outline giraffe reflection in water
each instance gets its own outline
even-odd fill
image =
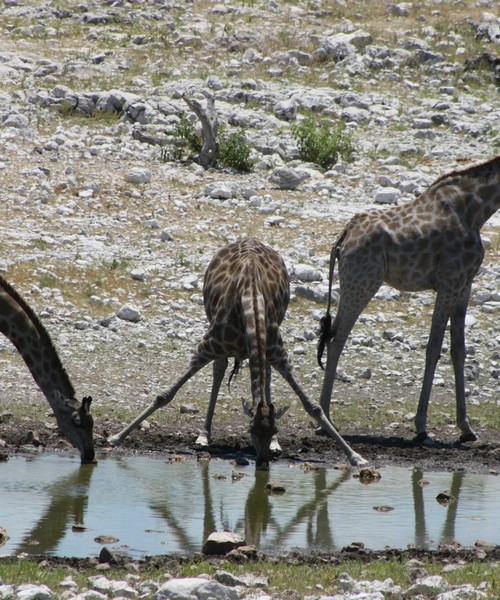
[[[306,543],[307,547],[331,548],[335,547],[332,529],[333,524],[328,514],[328,499],[344,482],[351,478],[351,472],[345,471],[341,474],[340,478],[331,484],[327,484],[327,469],[321,468],[314,471],[313,497],[302,504],[295,513],[284,526],[279,524],[277,520],[272,518],[272,508],[269,493],[266,486],[269,482],[269,473],[256,473],[255,484],[249,493],[245,507],[244,531],[247,543],[260,547],[261,534],[267,531],[268,525],[272,524],[275,531],[274,543],[277,548],[286,546],[287,540],[302,522],[307,524]]]
[[[100,470],[82,466],[44,487],[36,487],[34,509],[42,514],[19,541],[13,539],[9,553],[45,554],[90,556],[96,552],[96,536],[104,534],[119,538],[120,548],[137,555],[179,552],[198,552],[211,532],[224,530],[238,533],[262,551],[284,551],[297,547],[327,551],[337,550],[354,541],[365,540],[368,548],[379,549],[388,542],[392,547],[403,547],[409,543],[423,549],[450,543],[457,539],[463,544],[473,543],[478,536],[474,525],[467,525],[467,521],[482,511],[477,506],[484,500],[490,508],[481,514],[483,535],[498,536],[495,512],[497,488],[493,480],[462,473],[429,473],[430,485],[422,487],[423,471],[398,469],[383,475],[380,482],[365,486],[354,479],[349,471],[334,471],[323,467],[308,473],[298,466],[276,465],[288,491],[280,496],[269,495],[267,484],[271,482],[269,472],[259,471],[249,472],[238,480],[231,478],[231,467],[227,461],[196,462],[190,459],[181,463],[165,465],[164,460],[102,459]],[[437,486],[447,487],[457,500],[441,507],[435,498]],[[385,496],[395,509],[387,517],[373,510],[375,499]],[[118,498],[106,491],[106,485],[111,489],[128,489],[129,493]],[[31,489],[31,479],[20,479],[18,490]],[[0,485],[0,518],[5,501]],[[31,523],[32,516],[23,509],[24,521]],[[397,531],[384,536],[390,522]],[[82,525],[84,532],[72,532],[73,525]],[[475,537],[464,540],[456,535]],[[10,528],[10,523],[2,518],[3,524]]]
[[[417,468],[412,471],[412,490],[414,503],[415,517],[415,543],[416,547],[426,549],[430,547],[433,543],[429,536],[428,529],[426,522],[426,513],[424,503],[424,496],[425,480],[424,473],[421,469]],[[449,490],[451,501],[445,504],[445,516],[440,538],[440,543],[449,544],[456,540],[456,531],[457,511],[460,504],[459,496],[467,473],[461,472],[455,472],[451,474],[451,484]],[[478,497],[481,497],[481,491],[479,488],[477,492]],[[432,501],[437,501],[433,497]]]
[[[91,465],[82,465],[71,474],[55,481],[46,491],[51,498],[42,515],[34,527],[26,533],[16,550],[16,554],[23,553],[34,554],[53,553],[66,534],[69,526],[84,524],[89,502],[89,489],[92,476],[95,470]]]

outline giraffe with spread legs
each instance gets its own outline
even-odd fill
[[[80,404],[75,398],[75,391],[50,338],[48,333],[32,309],[10,284],[0,277],[0,330],[14,345],[29,369],[35,381],[51,406],[62,434],[79,450],[82,463],[95,463],[95,457],[93,435],[93,419],[90,411],[91,397],[84,397]]]
[[[235,359],[236,370],[242,360],[249,358],[251,383],[252,405],[246,412],[251,416],[250,429],[253,444],[256,451],[256,469],[269,469],[271,443],[277,431],[276,424],[278,413],[271,402],[270,392],[271,366],[283,376],[300,399],[305,409],[329,435],[339,443],[352,465],[360,465],[365,463],[364,459],[352,450],[329,421],[319,405],[308,398],[293,374],[282,340],[279,327],[284,318],[289,300],[289,276],[284,262],[277,252],[254,239],[250,238],[225,246],[214,256],[205,273],[203,293],[205,309],[210,326],[192,358],[188,369],[169,390],[159,396],[133,421],[118,434],[108,439],[111,444],[117,445],[145,419],[158,409],[167,405],[186,382],[203,367],[213,361],[213,382],[204,430],[196,442],[203,444],[208,443],[211,433],[211,424],[219,391],[230,357]]]
[[[500,208],[500,155],[494,159],[446,174],[438,179],[421,195],[404,205],[365,212],[355,215],[343,230],[332,249],[330,263],[328,307],[321,326],[322,330],[318,347],[318,360],[321,366],[325,345],[327,349],[327,360],[320,400],[324,412],[330,417],[330,401],[339,358],[349,335],[360,314],[384,281],[398,290],[409,291],[435,290],[436,294],[430,333],[427,345],[424,376],[415,421],[417,442],[427,439],[427,413],[434,373],[439,359],[446,326],[449,320],[451,340],[450,353],[454,371],[457,420],[462,442],[476,440],[476,435],[471,427],[466,408],[464,374],[465,350],[464,332],[466,312],[473,280],[483,260],[484,252],[480,231],[485,222]],[[330,312],[333,271],[336,260],[338,265],[340,292],[338,311],[332,324]]]

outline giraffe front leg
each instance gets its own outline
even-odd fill
[[[267,362],[266,365],[265,393],[267,405],[270,406],[272,402],[271,393],[271,366]],[[274,434],[271,439],[269,450],[272,457],[276,458],[282,454],[282,449],[278,440],[277,434]],[[275,419],[277,420],[281,417],[284,412],[280,411],[275,413]],[[286,407],[285,413],[287,409]]]
[[[337,430],[324,412],[321,406],[309,398],[305,393],[295,377],[286,356],[283,356],[281,360],[273,363],[273,367],[280,373],[289,384],[301,401],[307,413],[314,418],[319,426],[326,434],[337,442],[347,457],[351,466],[355,466],[359,467],[368,464],[368,461],[352,449]]]
[[[167,392],[157,396],[155,400],[139,415],[129,424],[125,427],[117,434],[109,437],[107,441],[110,445],[119,446],[128,435],[134,430],[146,419],[157,410],[169,404],[173,399],[179,390],[191,377],[208,363],[212,359],[209,359],[198,352],[192,359],[189,368]]]
[[[215,359],[213,367],[213,378],[211,394],[204,425],[204,429],[199,434],[194,444],[196,448],[201,449],[208,448],[211,440],[211,429],[213,417],[218,396],[228,363],[227,357]]]
[[[426,358],[424,376],[417,411],[415,418],[416,435],[414,439],[417,442],[423,442],[429,438],[427,431],[427,419],[428,407],[432,385],[436,368],[440,355],[445,331],[449,316],[450,299],[445,297],[445,294],[438,292],[433,313],[431,328],[426,350]]]

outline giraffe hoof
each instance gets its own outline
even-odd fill
[[[270,453],[271,457],[275,458],[280,456],[282,453],[282,448],[279,446],[275,447],[270,447]]]
[[[195,448],[200,449],[205,449],[209,447],[209,441],[208,436],[204,434],[200,434],[196,440],[194,444]]]
[[[319,427],[315,429],[315,434],[321,436],[328,436],[328,433],[321,427]]]
[[[460,444],[461,443],[472,442],[477,441],[477,437],[475,433],[471,431],[472,432],[470,432],[466,434],[462,434],[459,439]]]
[[[115,447],[121,445],[121,441],[120,436],[116,435],[115,435],[107,438],[107,443],[112,446]]]
[[[428,444],[431,440],[428,435],[426,431],[418,433],[417,433],[413,439],[414,442],[419,443]]]

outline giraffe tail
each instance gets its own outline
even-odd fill
[[[320,334],[317,352],[317,360],[321,369],[324,370],[324,367],[322,359],[324,352],[325,346],[329,343],[333,336],[332,327],[332,319],[330,311],[331,307],[333,277],[335,262],[339,257],[340,253],[340,244],[344,236],[344,233],[333,247],[331,251],[329,266],[329,281],[327,307],[325,316],[320,319]]]
[[[320,324],[320,336],[318,344],[317,355],[318,364],[323,371],[324,367],[322,359],[324,351],[326,344],[330,341],[331,337],[331,326],[332,320],[331,315],[328,311],[322,319],[321,317]]]
[[[246,335],[248,355],[250,362],[250,370],[252,391],[252,395],[254,402],[254,406],[260,402],[266,404],[265,389],[266,347],[266,305],[264,297],[259,285],[258,276],[254,273],[251,278],[251,283],[242,295],[242,301]]]
[[[233,377],[237,376],[239,374],[241,367],[241,361],[235,358],[233,368],[229,376],[228,383],[228,389],[229,391],[230,387]]]

